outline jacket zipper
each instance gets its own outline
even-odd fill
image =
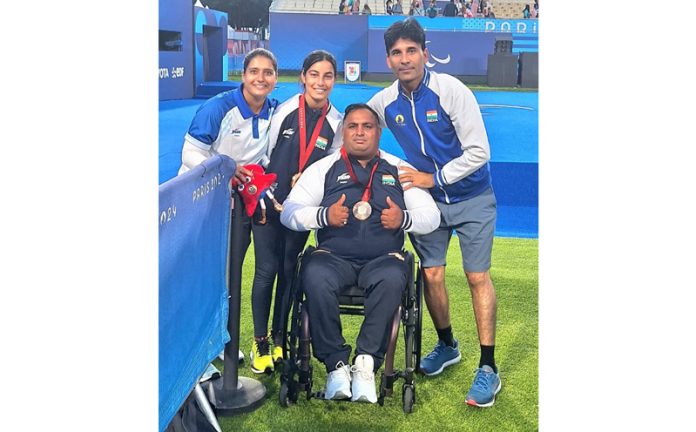
[[[425,147],[424,138],[422,132],[419,127],[416,119],[415,104],[414,99],[410,98],[404,94],[404,95],[409,101],[411,105],[412,116],[413,118],[414,124],[418,132],[420,138],[421,146],[421,151],[423,155],[428,156],[425,151]],[[442,191],[445,196],[445,200],[448,205],[450,200],[448,195],[444,189],[444,188],[436,184],[437,187]],[[440,169],[434,159],[431,158],[435,167],[437,173]]]

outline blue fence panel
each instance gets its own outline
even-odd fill
[[[301,70],[303,60],[308,53],[317,49],[323,49],[332,53],[337,61],[338,71],[342,72],[344,68],[344,61],[349,60],[362,62],[364,72],[367,59],[367,16],[361,15],[290,14],[270,12],[270,48],[277,57],[279,69],[286,70]]]
[[[404,19],[404,16],[372,15],[368,16],[358,15],[294,14],[271,12],[270,17],[271,40],[270,49],[276,54],[281,70],[300,70],[305,56],[314,49],[325,49],[336,57],[339,72],[343,72],[344,60],[360,61],[362,73],[390,73],[385,60],[386,53],[383,36],[384,31],[394,22]],[[472,18],[438,18],[416,17],[426,31],[427,47],[430,53],[429,69],[456,75],[483,76],[487,74],[488,55],[493,54],[497,37],[512,38],[514,52],[538,51],[538,20],[515,20]]]
[[[420,16],[414,17],[425,30],[459,31],[496,32],[530,34],[538,34],[538,20],[510,19],[467,18],[457,17],[444,17],[432,18]],[[393,23],[404,19],[404,16],[376,15],[370,15],[368,23],[370,29],[386,29]]]
[[[469,32],[427,31],[426,36],[426,47],[429,52],[428,68],[437,72],[442,72],[457,75],[486,75],[488,55],[494,53],[496,33]],[[383,36],[385,30],[379,29],[369,29],[368,71],[374,73],[391,73],[386,63],[386,49]]]
[[[159,431],[165,429],[207,366],[224,348],[229,339],[227,328],[228,316],[227,259],[229,238],[230,196],[229,181],[235,170],[235,163],[227,156],[214,156],[197,167],[160,185],[159,194],[160,213],[159,218]]]

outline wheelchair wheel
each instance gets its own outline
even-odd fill
[[[298,396],[298,389],[299,385],[295,378],[296,372],[292,369],[292,365],[287,365],[283,366],[288,370],[284,370],[280,376],[279,401],[280,406],[286,408],[297,402]]]
[[[281,383],[279,391],[279,400],[280,406],[286,408],[290,406],[291,402],[289,396],[289,387],[287,382],[281,379]]]
[[[307,374],[306,389],[306,400],[310,400],[313,394],[312,392],[313,384],[313,368],[310,364]]]
[[[414,346],[415,350],[415,371],[420,373],[420,364],[422,348],[422,330],[423,308],[423,289],[422,270],[419,263],[416,281],[416,304],[417,312],[415,334],[415,342]]]
[[[413,406],[415,402],[415,385],[404,384],[403,386],[402,393],[403,411],[408,414],[413,413]]]

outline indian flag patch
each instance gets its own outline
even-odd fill
[[[427,111],[426,114],[427,122],[434,122],[438,121],[437,114],[437,110],[429,110],[431,111]]]
[[[325,150],[328,143],[327,139],[323,138],[324,137],[318,136],[315,145],[318,149]]]
[[[382,184],[394,186],[395,184],[395,178],[391,175],[386,174],[382,176]]]

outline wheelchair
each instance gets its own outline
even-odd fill
[[[403,412],[412,413],[416,398],[414,376],[419,370],[421,346],[423,280],[420,265],[415,259],[413,253],[402,250],[402,254],[407,261],[407,266],[410,270],[407,279],[407,287],[404,291],[401,303],[395,312],[390,325],[390,337],[381,375],[377,402],[383,407],[385,397],[392,396],[394,383],[399,379],[403,379],[402,392]],[[281,367],[279,397],[279,402],[282,407],[288,407],[297,402],[301,392],[305,392],[307,401],[313,397],[323,399],[323,391],[312,392],[313,381],[312,376],[313,372],[308,312],[303,302],[304,297],[300,284],[300,276],[303,255],[309,255],[317,248],[310,246],[299,254],[291,286],[285,298],[285,314],[283,334],[283,344],[284,358]],[[342,289],[339,295],[339,314],[350,315],[364,315],[364,290],[355,285]],[[405,367],[403,371],[394,369],[394,358],[400,325],[404,326],[405,356]],[[417,265],[418,271],[414,272]]]

